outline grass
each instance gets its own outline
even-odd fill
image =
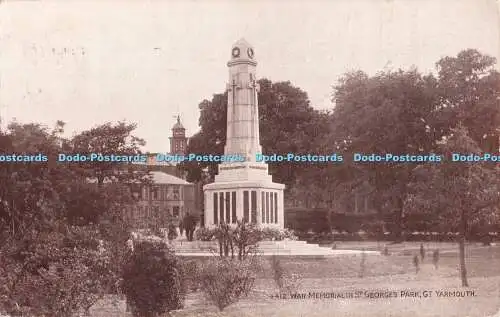
[[[299,273],[304,277],[300,292],[344,292],[384,290],[400,292],[406,290],[420,291],[431,290],[434,296],[430,298],[391,298],[369,299],[364,297],[347,299],[276,299],[270,297],[277,292],[272,279],[268,261],[264,259],[255,291],[247,298],[221,312],[205,301],[201,293],[189,294],[186,303],[186,309],[170,313],[174,317],[200,316],[235,317],[258,316],[272,317],[285,316],[347,316],[352,317],[365,316],[440,317],[482,317],[494,315],[500,309],[500,247],[484,247],[472,245],[467,248],[467,261],[470,289],[476,292],[476,297],[454,298],[440,298],[436,296],[435,290],[461,290],[458,272],[458,259],[455,244],[442,244],[440,250],[450,250],[442,254],[438,271],[431,263],[431,254],[422,262],[420,272],[416,274],[412,261],[413,255],[418,253],[419,243],[389,246],[392,256],[366,256],[366,269],[364,278],[358,278],[361,256],[347,256],[319,259],[296,258],[290,257],[282,258],[282,262],[286,269],[293,273]],[[116,309],[109,304],[102,304],[93,309],[93,317],[125,317],[123,302]]]

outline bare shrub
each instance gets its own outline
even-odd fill
[[[270,263],[274,281],[280,293],[292,293],[296,292],[300,286],[302,279],[299,274],[290,274],[283,266],[279,257],[275,255],[273,255],[270,260]]]
[[[231,258],[234,258],[234,252],[233,233],[233,229],[228,225],[230,224],[222,223],[215,229],[215,236],[218,242],[219,248],[219,253],[220,257],[227,257],[231,254]]]
[[[256,253],[258,243],[262,238],[261,232],[255,225],[246,223],[242,221],[237,221],[237,225],[234,229],[228,224],[222,223],[215,229],[215,236],[218,242],[219,248],[219,253],[220,257],[228,257],[235,258],[235,248],[238,253],[238,259],[242,260],[249,255]]]
[[[240,261],[226,257],[213,259],[202,267],[199,277],[200,286],[206,297],[209,301],[216,305],[220,311],[237,302],[242,298],[246,297],[253,288],[255,283],[256,277],[254,266],[254,262],[248,259]]]
[[[253,254],[257,251],[257,246],[258,242],[262,240],[262,235],[259,230],[255,225],[246,223],[238,220],[236,229],[232,233],[232,239],[234,243],[238,249],[238,259],[242,260],[248,256],[248,255]]]

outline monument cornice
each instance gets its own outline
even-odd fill
[[[227,63],[228,68],[229,67],[244,64],[253,66],[257,66],[257,62],[252,60],[232,60]]]

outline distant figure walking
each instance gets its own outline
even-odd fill
[[[195,217],[188,212],[187,212],[183,220],[183,227],[186,232],[186,236],[188,240],[189,241],[193,241],[193,236],[196,226],[196,221]]]
[[[415,265],[416,273],[418,274],[420,269],[419,265],[420,265],[418,256],[416,254],[413,259],[414,267]]]
[[[425,251],[423,243],[421,243],[420,246],[420,252],[421,260],[423,263],[425,256]]]
[[[433,255],[433,262],[435,269],[438,269],[439,255],[440,257],[439,253],[439,249],[435,249],[437,250],[434,250]]]
[[[180,220],[179,223],[179,229],[180,237],[182,237],[184,232],[184,225],[183,220]]]

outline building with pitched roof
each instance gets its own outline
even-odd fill
[[[200,215],[202,207],[202,195],[200,195],[200,188],[198,184],[189,183],[185,179],[186,173],[179,169],[178,162],[172,161],[157,161],[157,157],[158,153],[148,153],[148,158],[146,162],[142,163],[134,163],[142,166],[149,171],[152,177],[153,185],[143,186],[133,194],[138,202],[130,212],[129,216],[134,226],[138,229],[155,229],[166,228],[169,222],[179,223],[184,216],[188,213],[195,215]],[[188,139],[185,134],[185,129],[180,120],[178,115],[177,120],[172,129],[172,135],[170,138],[170,155],[185,155],[186,153]]]

